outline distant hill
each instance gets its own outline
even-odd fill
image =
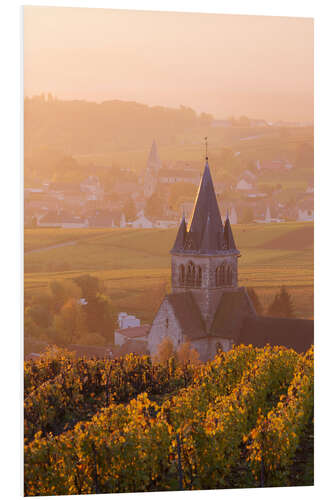
[[[203,113],[199,116],[193,109],[182,106],[178,108],[170,108],[159,106],[150,106],[133,102],[115,100],[98,103],[80,100],[66,101],[55,99],[50,96],[46,99],[42,95],[24,100],[24,123],[25,149],[26,155],[36,147],[45,146],[56,148],[70,155],[76,154],[108,152],[117,149],[130,149],[150,145],[153,137],[162,145],[169,145],[174,143],[177,134],[183,134],[186,130],[203,126],[211,121],[213,116]]]

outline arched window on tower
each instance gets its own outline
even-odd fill
[[[200,266],[198,266],[196,276],[196,286],[200,288],[202,285],[202,270]]]
[[[182,263],[179,267],[179,282],[182,286],[185,282],[185,268],[183,264]]]
[[[189,286],[194,286],[195,282],[195,266],[193,262],[191,261],[190,261],[187,266],[186,275],[186,285]]]
[[[231,282],[229,283],[230,277],[230,272],[229,267],[224,264],[220,264],[216,269],[215,274],[215,279],[216,285],[217,287],[229,284],[231,284]]]
[[[220,283],[221,285],[225,283],[225,267],[223,263],[220,267],[221,267],[220,274]]]
[[[216,268],[216,286],[221,286],[221,285],[223,282],[223,265],[221,265]]]

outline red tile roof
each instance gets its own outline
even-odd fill
[[[117,333],[120,334],[129,339],[146,336],[148,335],[150,329],[150,325],[141,325],[143,326],[134,327],[130,327],[123,329],[117,330]]]

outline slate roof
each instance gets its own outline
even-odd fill
[[[243,323],[237,344],[251,344],[257,347],[262,347],[269,343],[272,345],[282,345],[288,348],[292,348],[299,353],[304,352],[314,343],[314,324],[313,320],[283,318],[263,317],[246,318]]]
[[[223,225],[217,201],[213,183],[208,163],[206,160],[204,172],[199,187],[191,220],[189,224],[189,228],[185,235],[184,243],[182,248],[179,247],[178,233],[175,244],[170,253],[184,253],[209,255],[214,254],[232,253],[239,254],[239,252],[236,248],[230,224],[228,222],[226,237],[225,239]]]
[[[174,252],[180,251],[183,249],[187,232],[186,221],[185,223],[185,218],[183,215],[181,223],[179,227],[174,245],[171,251],[176,251]]]
[[[244,316],[253,316],[257,315],[244,287],[236,289],[223,292],[211,326],[209,330],[207,328],[193,294],[189,291],[167,295],[167,299],[173,308],[174,313],[185,336],[190,340],[208,337],[220,337],[234,339],[236,342],[240,334]]]
[[[314,325],[313,320],[265,317],[257,316],[245,288],[241,287],[237,289],[223,292],[211,328],[207,330],[199,308],[191,291],[167,295],[167,299],[172,307],[183,333],[190,341],[196,339],[213,337],[234,339],[235,344],[251,344],[257,347],[263,347],[267,344],[276,345],[281,345],[301,353],[306,351],[314,342]]]
[[[233,235],[229,218],[228,213],[227,216],[225,223],[224,230],[224,244],[226,248],[232,250],[236,250],[236,247]]]
[[[205,325],[203,318],[202,318],[200,310],[191,292],[187,291],[182,293],[175,293],[167,295],[167,299],[173,309],[175,315],[185,336],[190,340],[201,338],[206,336]]]
[[[251,301],[244,287],[242,287],[237,289],[224,292],[221,297],[220,302],[217,308],[213,322],[209,332],[210,336],[214,336],[233,339],[236,341],[240,334],[243,321],[246,316],[255,317],[256,314]]]

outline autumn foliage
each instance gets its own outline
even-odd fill
[[[303,355],[282,347],[254,348],[250,346],[239,346],[226,353],[220,351],[213,361],[205,363],[176,362],[174,356],[164,363],[152,363],[149,357],[130,356],[117,360],[76,360],[63,352],[58,356],[25,363],[26,393],[25,496],[175,490],[181,487],[187,490],[261,486],[285,486],[293,484],[291,468],[305,436],[307,426],[313,422],[313,349]],[[57,432],[50,430],[51,425],[59,425]],[[43,410],[42,419],[34,420]],[[183,352],[188,353],[187,347],[183,347]]]

